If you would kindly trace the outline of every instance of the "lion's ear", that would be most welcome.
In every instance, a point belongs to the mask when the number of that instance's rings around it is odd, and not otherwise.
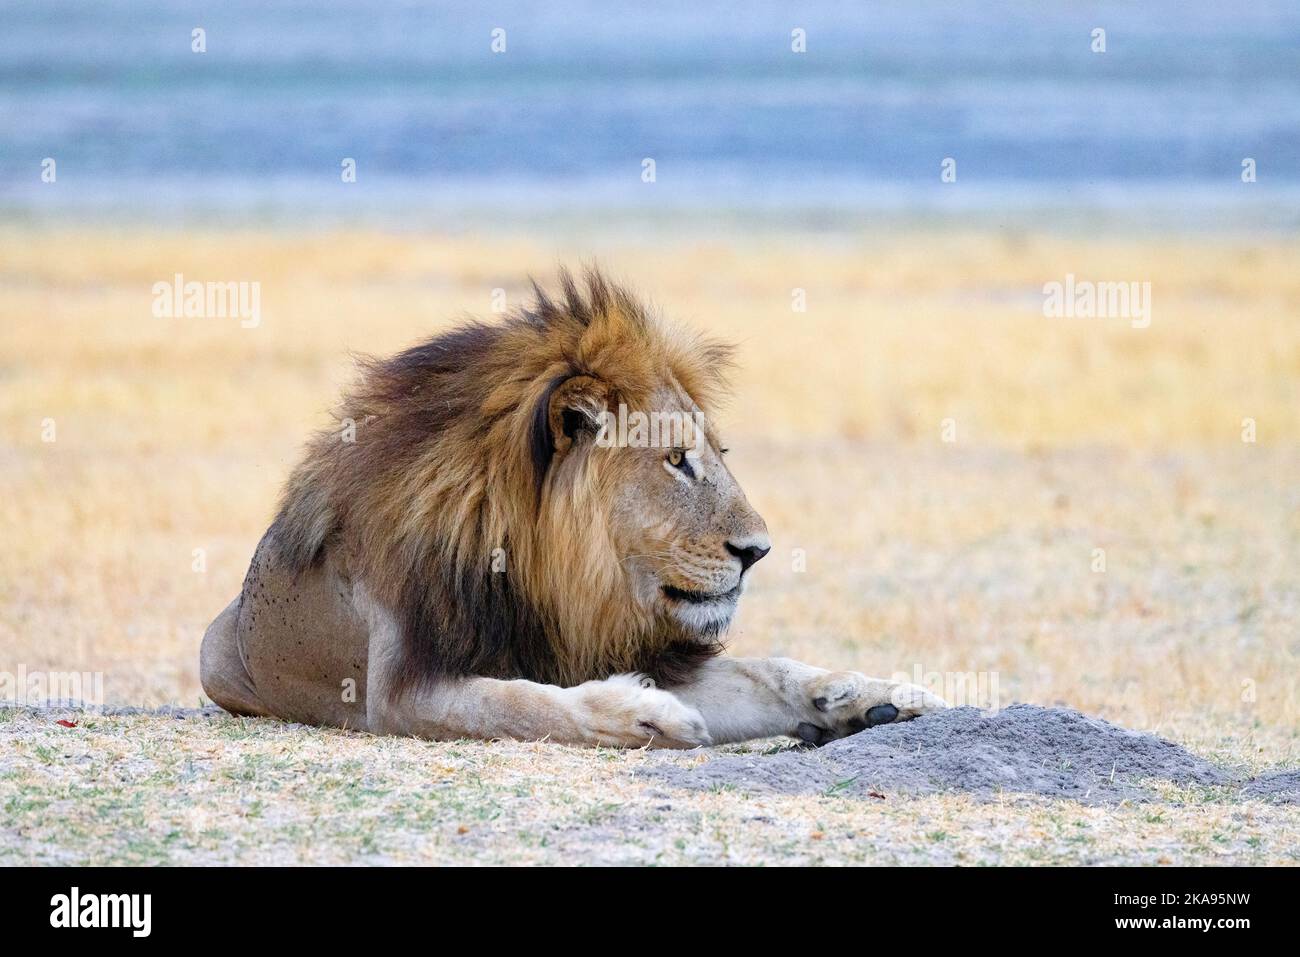
[[[596,435],[600,426],[600,415],[606,408],[606,388],[603,382],[588,376],[575,376],[565,380],[552,390],[548,404],[548,422],[551,447],[556,453],[563,453],[586,432]]]
[[[553,456],[566,452],[588,430],[594,436],[599,430],[601,413],[607,408],[608,387],[594,376],[578,375],[561,377],[554,380],[540,400],[533,414],[531,434],[531,454],[536,486],[540,491]]]

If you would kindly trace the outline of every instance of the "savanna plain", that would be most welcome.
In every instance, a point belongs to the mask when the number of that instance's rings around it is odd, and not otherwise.
[[[197,652],[204,628],[235,594],[297,450],[311,429],[337,427],[329,412],[357,353],[386,354],[458,321],[528,297],[527,278],[592,259],[651,298],[667,316],[733,339],[739,346],[734,397],[721,418],[733,469],[772,531],[774,552],[755,569],[729,644],[738,655],[779,654],[876,675],[978,675],[987,704],[1061,704],[1167,738],[1223,766],[1246,771],[1300,765],[1300,244],[1290,238],[1185,237],[1091,238],[986,230],[889,236],[756,230],[720,235],[572,235],[23,228],[0,228],[0,672],[100,672],[109,706],[201,706]],[[0,863],[1056,863],[1298,864],[1300,808],[1233,799],[1213,787],[1164,789],[1161,801],[1098,806],[1022,795],[783,796],[736,789],[680,792],[644,777],[650,754],[510,742],[421,742],[249,719],[0,707]],[[245,329],[236,318],[155,318],[151,287],[180,273],[187,279],[260,282],[260,323]],[[1076,279],[1150,281],[1151,319],[1044,317],[1043,283]],[[684,765],[710,761],[707,750],[673,756]],[[758,752],[794,746],[776,739],[746,746]]]

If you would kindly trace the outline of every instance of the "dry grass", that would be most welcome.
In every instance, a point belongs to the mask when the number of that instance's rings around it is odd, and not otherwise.
[[[1231,802],[1211,787],[1171,792],[1171,803],[1097,807],[1012,795],[987,803],[960,795],[859,801],[830,794],[801,797],[668,791],[638,778],[648,754],[504,742],[428,743],[234,718],[185,721],[150,716],[85,718],[75,730],[57,727],[47,715],[0,710],[0,777],[5,840],[0,843],[0,863],[222,864],[774,864],[1300,864],[1295,808]]]
[[[764,235],[645,243],[540,238],[0,231],[0,528],[0,670],[102,671],[111,703],[198,702],[197,649],[204,626],[236,591],[300,441],[325,415],[348,372],[346,350],[388,352],[469,312],[488,313],[494,286],[521,296],[525,277],[590,254],[652,295],[672,314],[740,340],[742,369],[726,425],[735,470],[774,532],[775,554],[757,568],[732,647],[868,671],[996,672],[1000,699],[1068,704],[1173,738],[1215,758],[1248,766],[1298,762],[1300,635],[1300,243],[1071,240],[1035,237],[907,237],[892,242]],[[75,732],[10,715],[0,756],[0,830],[8,857],[58,859],[48,841],[108,826],[128,835],[81,858],[253,860],[269,829],[286,834],[267,854],[276,859],[585,860],[1089,860],[1295,860],[1296,811],[1191,801],[1178,808],[1097,810],[1018,800],[1000,808],[947,797],[863,808],[839,798],[645,797],[632,774],[637,758],[510,745],[432,745],[223,721],[202,725],[102,718]],[[150,287],[179,271],[190,279],[259,280],[264,317],[256,330],[227,319],[153,319]],[[1040,288],[1065,276],[1153,283],[1154,322],[1142,331],[1119,319],[1044,319]],[[332,812],[322,842],[309,821],[337,798],[356,815]],[[792,288],[806,289],[808,312],[791,311]],[[957,442],[940,442],[942,419],[956,420]],[[319,787],[293,788],[298,761]],[[1240,441],[1245,417],[1257,421],[1258,442]],[[1040,853],[1020,844],[1025,828],[1042,837]],[[1106,572],[1092,571],[1093,548],[1106,549]],[[41,442],[44,419],[55,419],[57,442]],[[807,571],[796,572],[792,549],[805,550]]]

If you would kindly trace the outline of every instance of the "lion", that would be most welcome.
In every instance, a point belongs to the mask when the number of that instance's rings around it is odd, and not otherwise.
[[[772,549],[767,527],[736,482],[709,414],[726,391],[732,347],[665,323],[623,287],[591,268],[580,281],[562,270],[554,297],[534,283],[535,301],[492,324],[474,320],[385,360],[362,359],[361,376],[338,410],[343,430],[317,433],[289,478],[275,518],[257,547],[241,591],[208,628],[200,652],[201,681],[207,697],[231,713],[429,739],[511,739],[593,746],[688,748],[785,734],[815,744],[947,706],[919,687],[784,659],[727,657],[722,641],[752,568]],[[673,425],[648,442],[645,428],[609,428],[611,421],[643,423],[647,413],[668,414]]]

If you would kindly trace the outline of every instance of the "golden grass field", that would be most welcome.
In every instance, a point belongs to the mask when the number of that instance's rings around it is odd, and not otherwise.
[[[668,314],[740,343],[736,396],[723,418],[733,469],[773,531],[774,553],[756,569],[731,641],[737,653],[790,655],[832,668],[995,674],[1000,702],[1059,703],[1161,735],[1234,767],[1300,764],[1300,241],[1268,239],[1079,239],[987,232],[863,238],[770,232],[643,239],[545,236],[0,229],[0,671],[101,671],[109,704],[199,703],[198,646],[205,626],[235,594],[301,441],[321,425],[350,372],[348,351],[387,353],[471,313],[490,314],[493,288],[520,302],[528,276],[592,258],[648,295]],[[146,717],[89,719],[71,733],[38,713],[0,715],[0,861],[828,862],[1297,863],[1300,815],[1295,807],[1224,803],[1211,794],[1176,794],[1168,805],[1093,808],[1018,797],[991,804],[952,795],[864,806],[838,797],[756,799],[727,793],[648,798],[634,778],[641,755],[518,744],[432,744],[229,719],[198,724]],[[1041,286],[1065,277],[1152,282],[1153,320],[1144,330],[1123,319],[1045,319]],[[261,282],[261,326],[244,330],[236,319],[155,319],[150,287],[173,277]],[[806,313],[791,309],[794,288],[806,290]],[[1243,419],[1254,420],[1257,441],[1243,442]]]

